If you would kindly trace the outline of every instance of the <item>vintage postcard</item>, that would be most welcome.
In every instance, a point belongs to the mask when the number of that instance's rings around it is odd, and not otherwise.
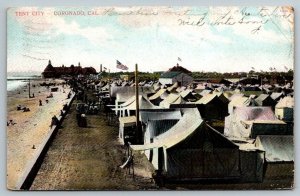
[[[12,190],[251,190],[290,189],[294,188],[294,46],[294,10],[292,6],[230,7],[17,7],[7,9],[7,180],[7,189]]]

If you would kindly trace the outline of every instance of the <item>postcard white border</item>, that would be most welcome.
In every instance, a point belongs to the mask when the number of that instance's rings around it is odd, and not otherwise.
[[[299,186],[299,157],[297,154],[299,151],[300,134],[298,132],[300,127],[299,124],[299,109],[297,105],[297,100],[300,90],[298,85],[300,78],[300,71],[297,67],[299,56],[299,52],[298,48],[299,44],[299,23],[300,19],[299,14],[300,7],[299,0],[225,0],[160,0],[154,0],[150,1],[144,0],[100,0],[102,1],[88,0],[83,1],[79,0],[66,1],[56,0],[47,1],[39,0],[8,0],[6,1],[0,1],[0,45],[0,92],[0,106],[1,110],[0,115],[0,128],[1,132],[0,153],[1,157],[0,166],[1,175],[0,180],[0,195],[12,195],[23,194],[27,195],[38,194],[52,195],[57,193],[65,195],[74,195],[83,194],[96,195],[100,194],[109,195],[141,195],[139,194],[148,195],[156,194],[169,195],[179,195],[183,194],[194,195],[202,194],[209,195],[233,195],[231,194],[246,195],[260,194],[267,195],[284,195],[282,194],[296,195],[300,195]],[[152,192],[154,191],[142,192],[138,191],[134,192],[122,192],[124,191],[113,192],[109,191],[101,192],[96,191],[92,192],[62,192],[58,191],[38,192],[30,192],[8,191],[6,188],[6,109],[6,28],[6,9],[9,7],[36,6],[41,6],[45,7],[54,6],[134,6],[148,5],[155,6],[202,6],[246,6],[279,5],[290,5],[294,7],[295,11],[295,64],[294,68],[295,72],[295,96],[296,102],[295,115],[295,125],[294,129],[295,133],[295,155],[296,159],[295,164],[295,187],[294,191],[226,191],[222,192],[218,191],[191,191],[182,193],[178,191]]]

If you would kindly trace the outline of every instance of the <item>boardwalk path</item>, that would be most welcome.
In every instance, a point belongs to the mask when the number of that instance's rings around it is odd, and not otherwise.
[[[107,126],[106,119],[104,114],[87,116],[88,128],[82,128],[77,126],[76,118],[75,101],[72,106],[70,111],[63,123],[61,128],[58,132],[30,189],[33,190],[118,190],[152,190],[157,188],[151,179],[152,167],[148,164],[144,155],[136,154],[135,163],[135,181],[129,173],[124,169],[120,169],[119,166],[124,161],[125,155],[125,149],[117,142],[118,127]]]

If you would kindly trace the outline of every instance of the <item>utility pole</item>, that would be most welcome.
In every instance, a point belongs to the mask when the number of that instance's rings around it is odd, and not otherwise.
[[[139,65],[135,64],[135,88],[136,104],[136,132],[137,142],[140,143],[141,138],[141,134],[139,129],[140,125],[139,120],[139,94],[138,77],[138,66]]]
[[[29,87],[29,91],[28,89],[29,97],[30,98],[31,98],[30,91],[30,78],[29,81],[29,85],[28,83]]]
[[[111,99],[111,90],[110,77],[110,68],[109,71],[108,79],[109,89],[109,95]]]

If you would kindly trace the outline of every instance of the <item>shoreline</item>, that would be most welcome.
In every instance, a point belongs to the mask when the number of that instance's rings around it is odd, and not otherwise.
[[[47,82],[54,82],[59,90],[56,92],[51,92],[54,96],[51,98],[47,98],[50,93],[50,88],[38,85],[46,80],[34,80],[30,83],[31,87],[30,94],[36,95],[32,98],[29,98],[28,89],[28,85],[26,85],[11,91],[7,91],[7,121],[9,124],[7,126],[7,188],[10,189],[15,190],[19,181],[27,170],[28,164],[37,154],[42,147],[43,141],[47,136],[51,130],[50,126],[51,122],[51,119],[54,115],[59,116],[61,110],[64,104],[68,102],[67,95],[71,90],[68,85],[60,85],[65,80],[53,79]],[[18,104],[30,109],[26,112],[17,109]],[[39,105],[39,100],[42,100],[42,106]]]

